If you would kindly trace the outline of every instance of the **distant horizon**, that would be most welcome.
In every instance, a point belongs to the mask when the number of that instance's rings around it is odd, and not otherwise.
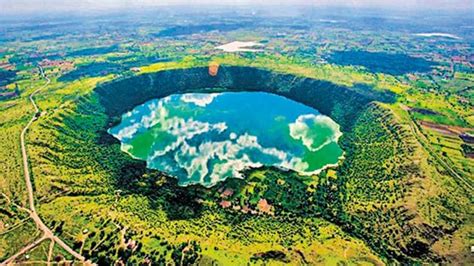
[[[312,0],[277,0],[273,1],[269,0],[261,0],[257,2],[248,0],[199,0],[195,1],[185,0],[165,0],[161,1],[145,0],[132,1],[130,0],[105,0],[101,1],[81,0],[74,1],[70,0],[43,0],[39,1],[29,0],[0,0],[0,16],[7,16],[17,14],[22,14],[35,13],[39,11],[43,13],[50,13],[65,12],[80,13],[129,10],[138,10],[142,8],[185,7],[206,7],[224,8],[232,6],[239,8],[252,8],[281,7],[297,9],[303,7],[310,7],[328,9],[336,8],[363,9],[367,9],[398,12],[412,12],[416,13],[431,12],[442,12],[451,13],[455,12],[464,13],[474,12],[474,0],[454,0],[450,1],[444,0],[423,0],[407,1],[403,3],[399,1],[356,0],[348,1],[337,0],[333,1],[325,0],[320,1]]]

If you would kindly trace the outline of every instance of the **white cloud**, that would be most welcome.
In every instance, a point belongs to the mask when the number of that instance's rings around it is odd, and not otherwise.
[[[312,172],[305,172],[308,167],[307,163],[302,161],[302,159],[275,148],[267,148],[260,145],[256,136],[245,134],[233,140],[229,139],[230,140],[211,142],[209,141],[201,143],[196,147],[190,146],[186,141],[180,142],[181,148],[175,152],[174,158],[178,166],[186,170],[188,176],[193,177],[198,176],[200,180],[194,180],[191,182],[198,182],[202,184],[212,185],[223,179],[228,177],[243,178],[242,171],[249,168],[257,168],[266,164],[293,170],[307,174],[312,174]],[[247,154],[250,150],[259,153],[259,158],[265,156],[273,158],[273,163],[268,164],[268,162],[258,160],[252,160]],[[206,183],[204,178],[209,175],[212,181]],[[218,159],[218,162],[208,163],[214,159]],[[212,169],[207,168],[210,165]]]
[[[143,108],[149,110],[144,112],[139,109],[135,109],[123,115],[121,125],[110,129],[109,132],[120,140],[131,139],[135,134],[141,130],[147,129],[152,127],[160,123],[162,126],[166,127],[166,118],[168,115],[168,110],[162,106],[169,102],[171,98],[167,97],[160,100],[153,100],[146,104]],[[122,125],[126,125],[125,127]],[[122,128],[119,130],[117,129]]]
[[[212,102],[215,98],[219,96],[219,93],[211,93],[207,94],[203,93],[197,94],[192,93],[182,94],[181,99],[182,101],[188,103],[193,103],[198,106],[203,107],[204,107]]]
[[[327,116],[319,115],[308,114],[299,116],[295,122],[289,124],[290,134],[291,137],[297,140],[301,140],[304,146],[308,148],[309,150],[314,152],[318,151],[326,146],[332,142],[337,142],[339,138],[342,134],[340,131],[340,126]],[[312,132],[312,126],[317,124],[319,128],[320,127],[325,127],[331,130],[334,133],[326,136],[314,136],[316,132]],[[314,146],[314,142],[317,137],[325,137],[321,144],[315,147]]]

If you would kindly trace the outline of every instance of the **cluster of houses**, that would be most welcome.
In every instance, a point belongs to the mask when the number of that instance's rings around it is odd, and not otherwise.
[[[247,213],[255,215],[261,214],[274,215],[274,207],[270,204],[268,203],[266,199],[262,198],[259,201],[256,206],[256,210],[252,208],[247,205],[241,206],[237,204],[233,204],[233,202],[229,200],[232,196],[234,193],[233,189],[227,188],[220,194],[221,199],[222,199],[220,203],[218,204],[223,208],[231,208],[235,211],[239,211],[243,213]]]
[[[9,71],[13,71],[15,68],[15,66],[14,66],[8,62],[6,61],[2,62],[0,62],[0,69],[6,70]]]
[[[41,61],[40,60],[39,64],[41,67],[46,68],[52,68],[57,70],[58,71],[64,72],[69,71],[74,69],[74,67],[75,67],[73,62],[62,60],[53,60],[45,59]]]
[[[462,64],[472,68],[473,66],[474,68],[474,55],[468,55],[470,56],[464,55],[460,55],[456,56],[452,56],[451,59],[453,63]]]

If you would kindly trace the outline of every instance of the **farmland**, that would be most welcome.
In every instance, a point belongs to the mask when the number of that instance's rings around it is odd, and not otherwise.
[[[299,10],[299,17],[269,16],[264,9],[252,10],[240,7],[231,15],[218,8],[191,11],[171,8],[165,12],[154,10],[114,14],[65,17],[58,14],[29,23],[9,18],[0,26],[4,35],[0,39],[0,94],[9,96],[0,98],[0,262],[8,263],[84,261],[100,264],[186,265],[309,264],[313,265],[360,264],[380,265],[396,263],[407,264],[431,263],[468,264],[474,262],[469,248],[474,245],[473,230],[472,194],[474,170],[473,151],[474,116],[473,107],[474,70],[471,19],[460,20],[456,17],[429,15],[421,22],[417,15],[407,16],[405,24],[385,14],[375,15],[369,11],[362,16],[347,14],[335,21],[332,11]],[[228,92],[263,92],[277,95],[314,109],[336,122],[343,134],[336,140],[343,154],[336,164],[310,175],[269,165],[245,169],[241,178],[227,177],[209,187],[198,184],[183,186],[168,172],[147,167],[147,161],[134,159],[108,131],[122,122],[122,115],[148,101],[185,93],[223,93]],[[427,32],[438,22],[459,38],[424,35],[409,30],[412,24]],[[259,43],[256,50],[230,52],[215,48],[236,41]],[[25,135],[27,166],[25,170],[20,135],[31,120]],[[262,106],[254,105],[255,111],[263,112]],[[209,16],[219,22],[209,23]]]

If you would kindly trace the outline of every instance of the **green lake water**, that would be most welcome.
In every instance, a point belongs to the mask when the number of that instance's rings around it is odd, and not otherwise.
[[[296,171],[304,175],[315,174],[325,167],[336,164],[343,153],[337,142],[341,134],[339,126],[333,120],[314,109],[283,97],[263,92],[230,92],[209,94],[203,93],[177,94],[149,101],[124,114],[121,123],[109,129],[109,133],[121,141],[121,149],[135,158],[146,161],[149,168],[160,170],[178,178],[180,185],[199,184],[209,187],[229,177],[244,178],[242,173],[244,169],[266,166],[274,166],[282,169]]]

